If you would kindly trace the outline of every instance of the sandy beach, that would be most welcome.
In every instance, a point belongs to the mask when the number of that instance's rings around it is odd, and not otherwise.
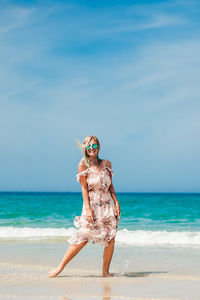
[[[133,247],[121,245],[116,242],[115,250],[111,265],[110,270],[115,276],[111,278],[103,278],[101,274],[103,247],[100,245],[87,244],[77,256],[69,263],[61,274],[56,278],[48,278],[47,273],[58,264],[69,244],[65,240],[55,241],[5,241],[1,243],[0,250],[1,255],[0,260],[1,269],[0,290],[0,299],[31,299],[36,297],[40,299],[71,299],[75,300],[82,299],[101,299],[105,300],[118,299],[157,299],[168,300],[183,299],[200,300],[200,271],[199,266],[200,256],[199,249],[183,247],[178,248],[170,247]]]

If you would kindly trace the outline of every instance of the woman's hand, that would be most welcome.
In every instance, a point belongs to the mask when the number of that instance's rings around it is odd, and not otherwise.
[[[87,221],[91,223],[94,222],[92,210],[90,207],[87,207],[86,210],[86,217]]]
[[[117,215],[117,219],[119,220],[121,213],[119,202],[117,201],[115,204],[115,208]]]

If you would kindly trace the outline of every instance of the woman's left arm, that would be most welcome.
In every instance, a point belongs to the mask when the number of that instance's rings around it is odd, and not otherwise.
[[[121,212],[119,202],[116,196],[115,190],[112,181],[110,187],[109,185],[109,190],[114,201],[117,215],[118,219],[120,218]],[[108,159],[107,164],[107,165],[111,170],[112,168],[111,163]]]

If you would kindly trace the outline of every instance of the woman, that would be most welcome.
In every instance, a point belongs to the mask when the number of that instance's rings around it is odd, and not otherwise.
[[[105,246],[103,258],[102,276],[107,277],[114,276],[108,272],[113,253],[116,233],[120,216],[120,206],[116,196],[112,181],[113,172],[111,168],[111,162],[108,160],[103,160],[99,158],[100,143],[96,136],[88,136],[84,139],[83,144],[78,144],[82,149],[83,157],[79,164],[77,177],[77,181],[80,181],[82,191],[83,201],[82,213],[81,216],[76,216],[74,220],[74,225],[79,228],[76,232],[68,241],[71,244],[67,250],[61,262],[57,268],[48,273],[48,277],[56,277],[64,268],[67,263],[86,245],[88,241],[92,241],[94,243],[100,243]]]

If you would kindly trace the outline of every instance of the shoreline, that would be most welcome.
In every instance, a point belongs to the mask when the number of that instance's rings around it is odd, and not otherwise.
[[[0,285],[0,299],[30,299],[37,296],[40,299],[71,299],[75,300],[82,299],[101,299],[105,300],[128,299],[146,300],[150,299],[175,300],[199,300],[200,290],[200,271],[197,264],[200,259],[199,249],[160,247],[121,247],[116,244],[110,268],[110,272],[116,275],[110,278],[104,278],[101,274],[103,247],[97,244],[93,245],[88,243],[56,278],[48,278],[47,273],[59,263],[69,245],[67,242],[38,242],[5,242],[0,245],[0,250],[1,254],[0,261],[1,272]]]

